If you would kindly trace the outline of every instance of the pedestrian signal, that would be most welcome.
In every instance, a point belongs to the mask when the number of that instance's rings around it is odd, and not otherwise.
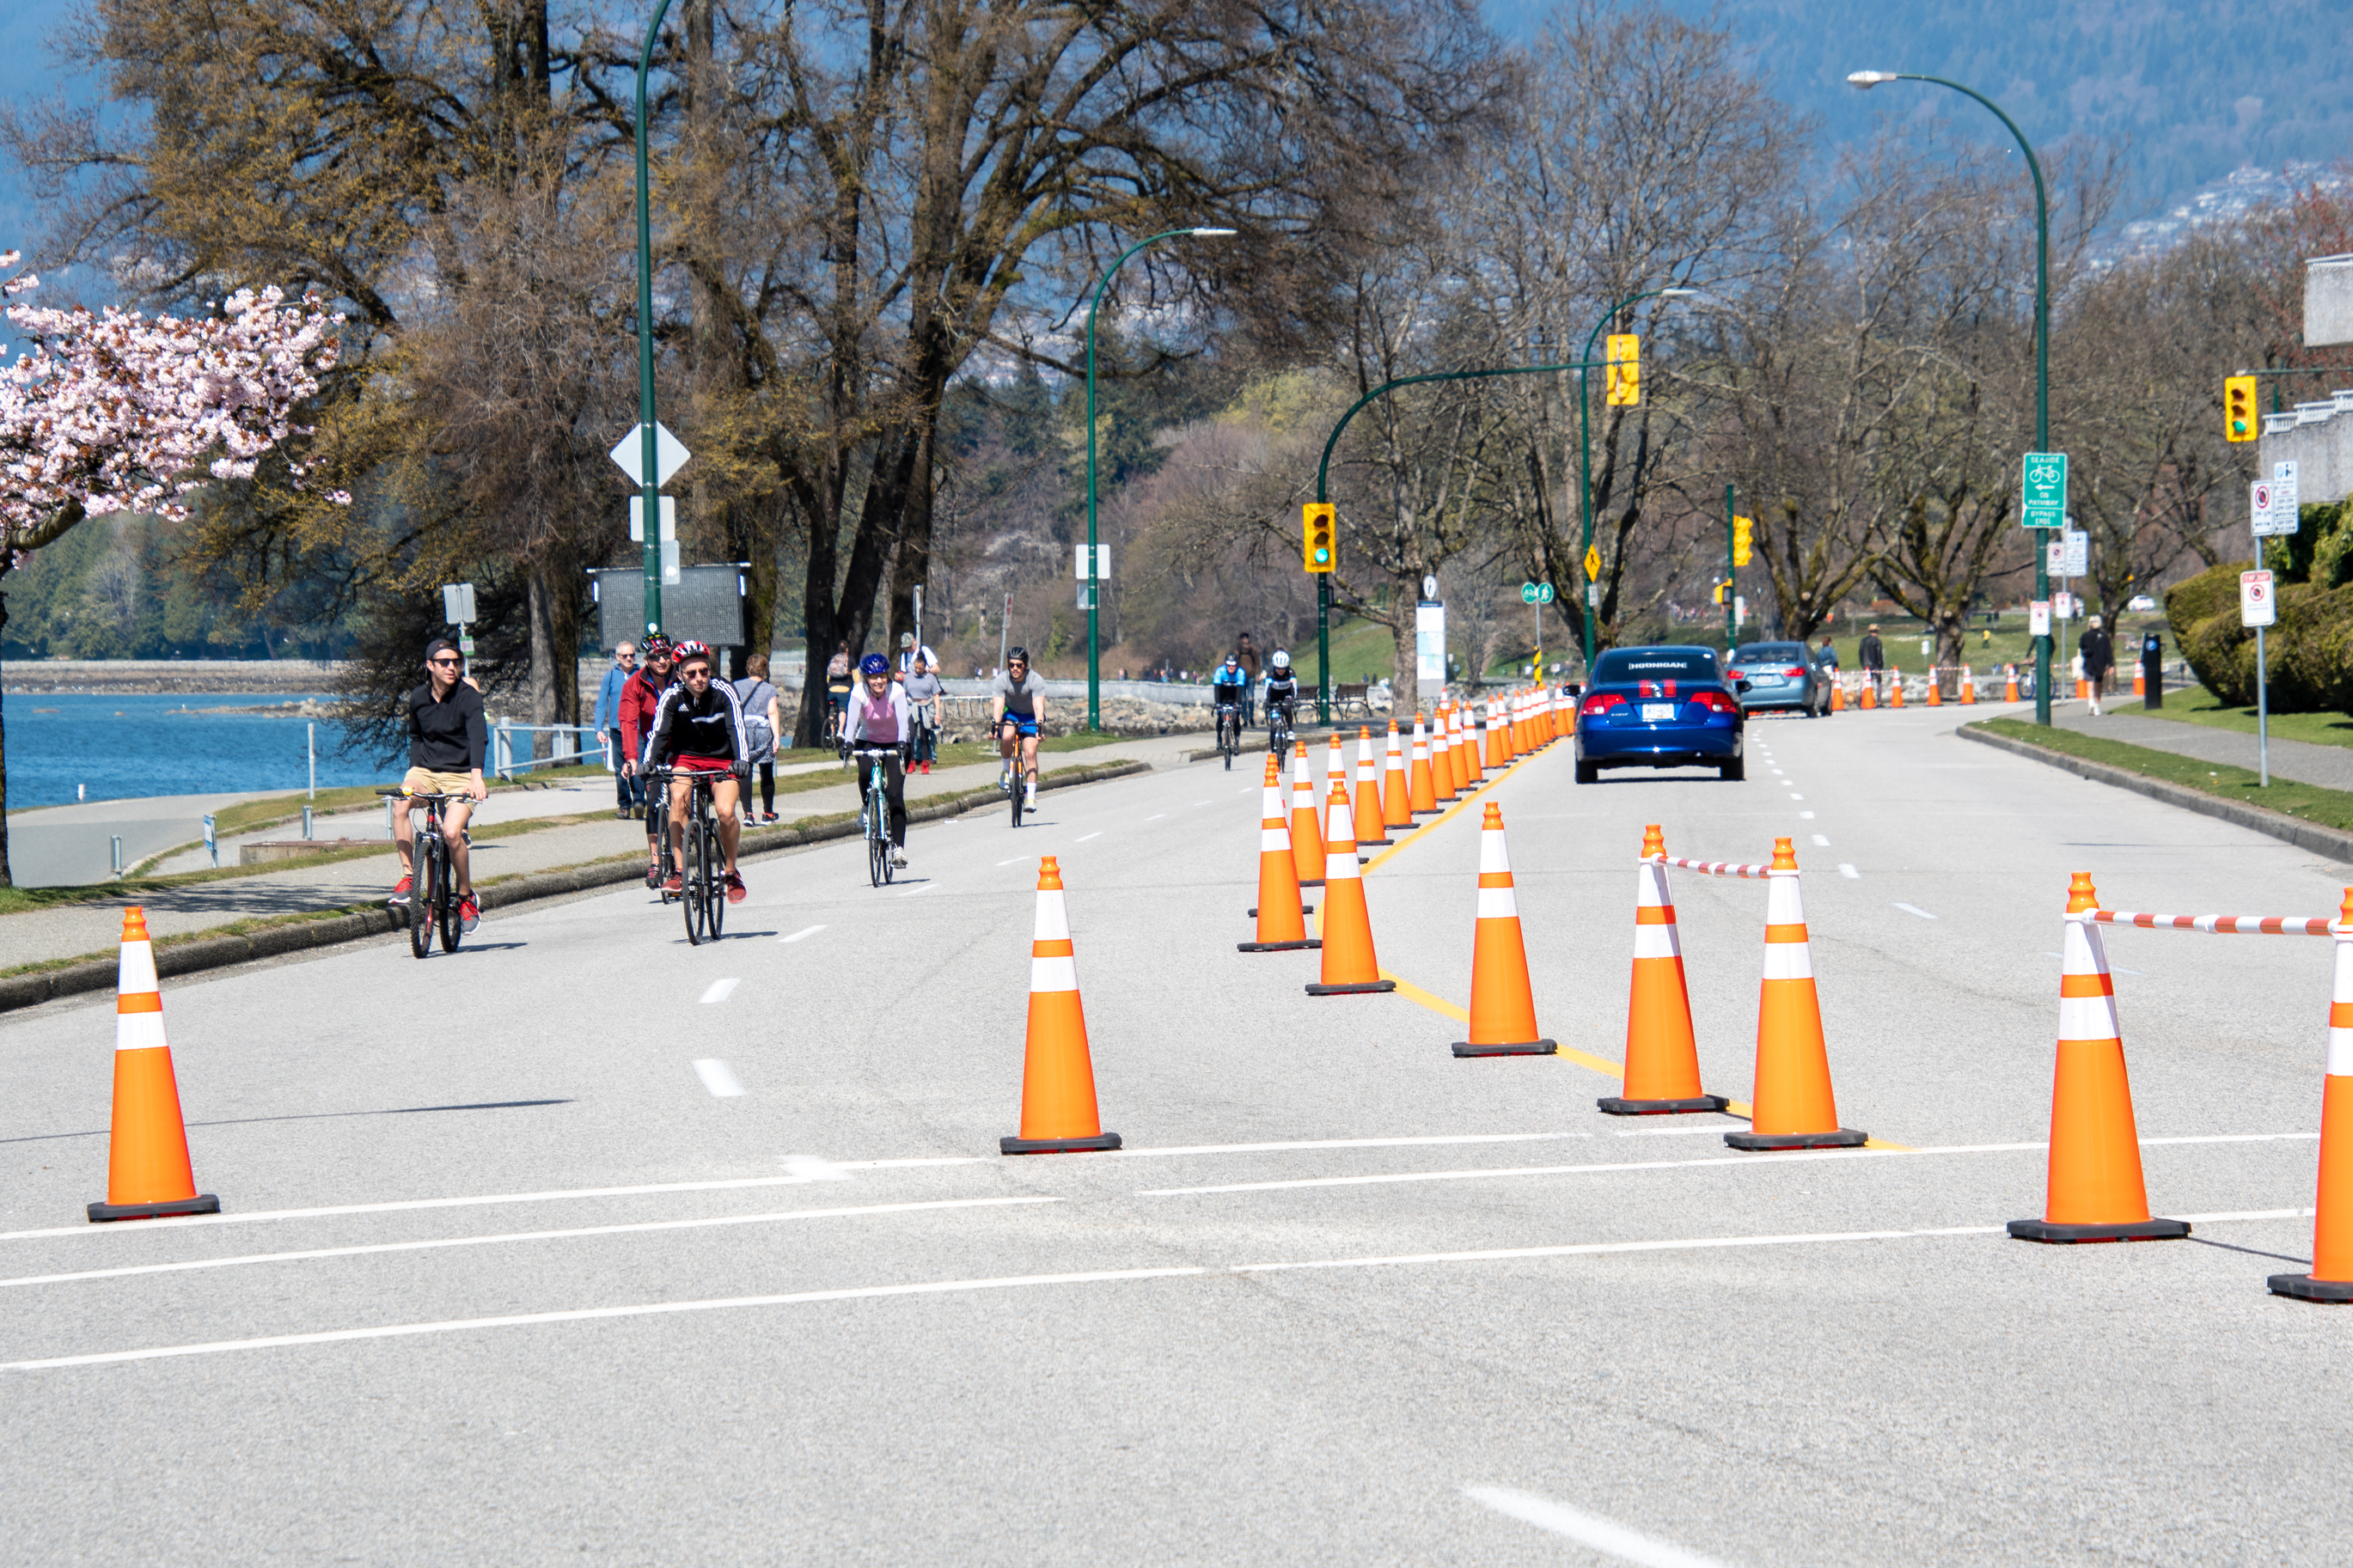
[[[1606,372],[1606,405],[1613,406],[1632,406],[1640,404],[1640,339],[1638,334],[1612,334],[1607,338]]]
[[[1715,584],[1713,593],[1713,601],[1720,605],[1725,603],[1726,595],[1732,581],[1727,579]]]
[[[2227,442],[2234,443],[2255,441],[2260,434],[2260,418],[2256,409],[2256,377],[2250,374],[2226,377],[2224,387]]]
[[[1335,509],[1332,503],[1307,503],[1303,510],[1303,563],[1305,571],[1312,574],[1334,572],[1335,565]]]
[[[1753,552],[1753,519],[1736,516],[1734,520],[1733,561],[1736,567],[1750,564]]]

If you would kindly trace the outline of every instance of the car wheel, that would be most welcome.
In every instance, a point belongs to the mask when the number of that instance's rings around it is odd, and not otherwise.
[[[1719,769],[1720,780],[1725,782],[1745,782],[1745,758],[1740,758],[1720,764]]]
[[[1576,763],[1575,770],[1576,783],[1582,784],[1598,783],[1599,770],[1597,763],[1580,760]]]

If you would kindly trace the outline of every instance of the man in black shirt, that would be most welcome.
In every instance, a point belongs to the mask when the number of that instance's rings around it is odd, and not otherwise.
[[[735,864],[741,826],[739,813],[740,783],[749,777],[749,742],[737,694],[730,685],[712,679],[711,649],[698,640],[681,642],[676,649],[680,683],[663,691],[644,751],[646,766],[671,768],[668,834],[674,851],[681,850],[691,796],[691,774],[708,774],[725,865],[725,895],[730,902],[742,903],[747,893]],[[677,867],[664,884],[668,893],[680,894],[684,889],[682,867]]]
[[[458,883],[462,930],[471,932],[479,924],[480,910],[470,884],[469,847],[463,832],[474,803],[488,797],[482,769],[488,732],[480,692],[462,679],[463,658],[454,642],[436,638],[426,650],[427,680],[406,694],[402,700],[410,742],[410,765],[402,784],[413,792],[460,796],[444,808],[444,835]],[[407,810],[395,813],[394,831],[403,872],[386,903],[405,907],[412,889],[412,826]]]

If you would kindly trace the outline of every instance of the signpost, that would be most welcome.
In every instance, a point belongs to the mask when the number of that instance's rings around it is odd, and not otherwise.
[[[446,624],[456,626],[459,630],[459,647],[462,655],[470,659],[474,652],[474,642],[470,635],[470,623],[476,616],[474,585],[470,582],[442,585]]]
[[[1416,664],[1417,682],[1435,680],[1441,689],[1447,677],[1444,605],[1437,599],[1438,583],[1434,574],[1423,578],[1423,596],[1416,608]]]
[[[1110,544],[1101,544],[1092,547],[1080,543],[1074,547],[1074,572],[1078,585],[1075,607],[1092,609],[1098,605],[1098,585],[1110,578]],[[1090,571],[1090,554],[1093,570]]]
[[[2028,453],[2022,459],[2021,525],[2029,529],[2062,529],[2065,523],[2068,459],[2064,453]]]
[[[2242,626],[2252,627],[2256,633],[2258,694],[2259,775],[2262,787],[2268,787],[2267,704],[2264,628],[2275,624],[2276,616],[2274,574],[2270,570],[2256,570],[2241,573],[2241,607]]]
[[[1522,602],[1535,607],[1535,666],[1539,680],[1543,671],[1543,627],[1542,606],[1555,601],[1555,590],[1549,583],[1523,583],[1521,593]],[[1474,682],[1478,675],[1484,672],[1473,672]]]
[[[659,497],[657,537],[649,540],[644,526],[644,498],[657,495],[691,456],[675,436],[657,421],[638,424],[608,454],[641,492],[632,502],[632,539],[646,543],[643,557],[645,632],[661,630],[660,587],[680,582],[673,499]],[[648,243],[645,233],[642,105],[643,70],[640,75],[639,175],[641,270],[641,316],[650,310],[650,277],[642,255]],[[650,419],[652,392],[649,323],[641,323],[641,355],[642,403]],[[649,32],[646,47],[649,58],[654,39]]]
[[[2274,462],[2273,479],[2254,481],[2250,488],[2251,532],[2257,538],[2295,535],[2299,527],[2299,481],[2297,462],[2291,460]]]

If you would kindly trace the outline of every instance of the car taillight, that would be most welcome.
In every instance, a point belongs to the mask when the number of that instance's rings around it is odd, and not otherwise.
[[[1622,695],[1616,693],[1596,693],[1586,696],[1580,704],[1579,716],[1591,716],[1604,713],[1612,707],[1625,706],[1625,700]]]
[[[1784,672],[1786,676],[1791,679],[1803,679],[1807,673],[1806,669],[1802,667],[1793,667],[1788,668]]]
[[[1746,678],[1746,671],[1736,668],[1726,670],[1726,679],[1730,680],[1738,680]]]
[[[1736,714],[1739,710],[1736,700],[1729,695],[1720,690],[1710,689],[1698,693],[1694,700],[1714,712]]]

